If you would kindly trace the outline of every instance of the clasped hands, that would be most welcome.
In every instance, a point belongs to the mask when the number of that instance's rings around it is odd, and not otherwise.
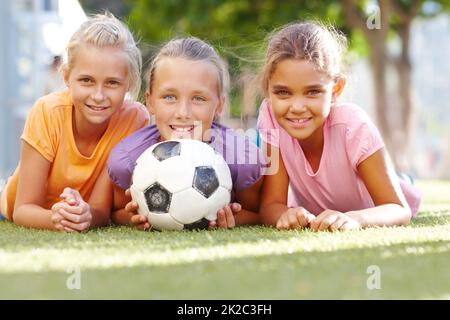
[[[72,188],[66,187],[60,196],[63,200],[54,204],[51,209],[51,220],[54,226],[58,230],[68,232],[80,232],[87,231],[91,225],[92,217],[91,209],[88,203],[84,201],[82,197],[78,191]]]
[[[286,229],[309,228],[314,231],[334,231],[355,230],[361,228],[361,224],[354,218],[350,214],[328,209],[316,216],[312,214],[302,207],[298,207],[294,208],[290,208],[280,216],[276,224],[276,229]]]

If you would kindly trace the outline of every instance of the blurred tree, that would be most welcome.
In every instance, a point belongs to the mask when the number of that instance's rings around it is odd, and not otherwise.
[[[450,5],[448,1],[396,0],[363,1],[357,0],[341,0],[342,6],[342,11],[346,24],[349,28],[362,34],[368,47],[369,59],[372,71],[374,87],[374,101],[377,123],[388,149],[397,168],[402,171],[410,171],[410,142],[413,123],[413,115],[414,105],[412,97],[412,68],[410,56],[410,32],[413,19],[418,16],[432,16],[442,11],[448,11]],[[394,71],[397,85],[394,95],[389,91],[387,77],[391,75],[390,71]],[[388,48],[389,42],[395,39],[399,43],[400,51],[396,54]],[[373,11],[367,15],[367,9],[370,4]],[[390,70],[391,66],[395,70]]]
[[[86,12],[90,14],[102,13],[107,10],[112,13],[117,17],[121,19],[127,17],[131,8],[132,8],[133,2],[129,0],[114,1],[106,0],[80,0],[80,3]]]
[[[259,58],[263,44],[261,40],[273,29],[291,21],[315,18],[320,11],[319,17],[328,17],[332,20],[340,20],[338,6],[333,0],[320,1],[294,0],[277,1],[273,0],[212,0],[208,1],[200,0],[136,0],[132,9],[128,21],[133,30],[137,31],[143,39],[152,43],[159,43],[178,35],[193,35],[211,42],[229,62],[232,68],[232,72],[238,70],[241,65],[251,63],[255,57]]]

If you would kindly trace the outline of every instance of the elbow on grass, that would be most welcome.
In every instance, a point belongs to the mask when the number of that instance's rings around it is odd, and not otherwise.
[[[409,225],[411,221],[412,217],[412,213],[410,208],[408,207],[409,208],[404,208],[405,212],[405,218],[404,225]]]
[[[260,218],[260,222],[262,225],[270,227],[271,226],[275,226],[276,224],[276,219],[274,222],[274,219],[271,214],[270,211],[265,208],[261,207],[259,212]]]
[[[401,219],[399,225],[402,226],[406,226],[410,224],[412,217],[412,212],[409,206],[407,205],[401,206],[400,204]]]

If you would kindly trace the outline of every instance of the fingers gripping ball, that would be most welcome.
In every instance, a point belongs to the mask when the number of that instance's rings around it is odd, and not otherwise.
[[[154,145],[149,148],[137,159],[137,163],[133,173],[132,184],[130,189],[132,198],[139,206],[138,213],[146,216],[154,228],[161,230],[203,229],[208,227],[208,221],[214,221],[218,210],[229,204],[231,195],[232,182],[229,168],[223,157],[207,144],[196,140],[185,139],[165,141]]]

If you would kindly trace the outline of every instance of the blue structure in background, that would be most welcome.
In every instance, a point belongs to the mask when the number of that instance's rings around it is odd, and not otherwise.
[[[27,114],[36,99],[42,94],[47,72],[47,66],[53,54],[45,47],[42,28],[48,22],[60,23],[60,18],[58,14],[58,0],[17,0],[15,1],[0,1],[0,42],[3,46],[0,55],[0,178],[7,178],[17,165],[20,151],[20,137]]]

